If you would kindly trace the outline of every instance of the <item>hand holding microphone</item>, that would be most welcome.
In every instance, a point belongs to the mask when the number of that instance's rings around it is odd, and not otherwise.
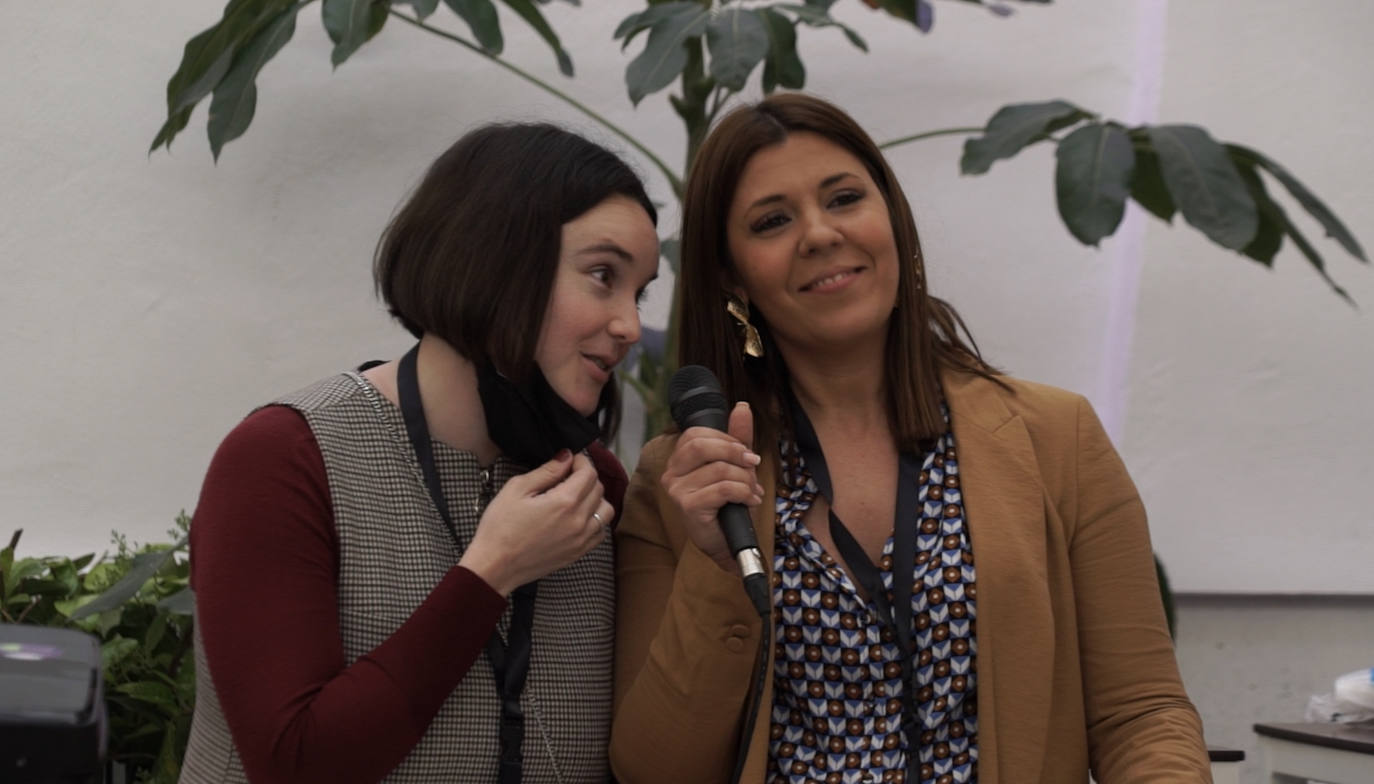
[[[771,607],[767,579],[748,508],[761,502],[764,492],[757,482],[755,468],[762,460],[748,447],[752,439],[752,414],[746,406],[738,406],[731,412],[716,377],[705,367],[690,365],[677,370],[669,384],[669,401],[674,420],[683,431],[661,480],[667,493],[681,509],[688,521],[688,535],[700,549],[727,570],[737,566],[759,615],[766,615]]]

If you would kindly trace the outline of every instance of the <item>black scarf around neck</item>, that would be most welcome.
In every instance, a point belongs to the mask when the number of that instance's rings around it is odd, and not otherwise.
[[[523,466],[532,468],[550,460],[560,450],[565,448],[575,453],[584,450],[600,435],[598,420],[609,403],[608,397],[604,390],[596,412],[589,417],[583,416],[559,396],[536,365],[526,383],[518,384],[502,375],[489,365],[478,365],[477,370],[478,386],[489,437],[506,456]]]

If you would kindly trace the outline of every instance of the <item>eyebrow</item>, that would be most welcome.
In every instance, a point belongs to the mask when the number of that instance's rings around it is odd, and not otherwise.
[[[576,251],[576,255],[593,255],[599,253],[608,253],[615,256],[622,261],[626,263],[633,263],[633,258],[630,253],[618,245],[612,242],[604,242],[584,247]]]
[[[846,178],[851,177],[857,178],[857,175],[846,171],[843,171],[827,177],[820,182],[817,190],[823,190],[833,185]],[[747,209],[752,209],[764,205],[770,204],[781,201],[785,199],[784,195],[780,194],[775,194],[763,197],[753,202]]]
[[[575,252],[575,256],[592,255],[599,253],[608,253],[614,256],[620,261],[627,265],[633,266],[633,258],[631,254],[613,242],[603,242],[582,248]],[[654,275],[648,279],[645,285],[658,279],[659,275],[656,265]]]

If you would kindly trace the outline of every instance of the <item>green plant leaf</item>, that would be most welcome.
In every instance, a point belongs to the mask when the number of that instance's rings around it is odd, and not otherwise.
[[[1146,131],[1159,158],[1161,171],[1170,193],[1184,218],[1216,243],[1233,250],[1243,250],[1254,238],[1259,225],[1255,204],[1223,147],[1212,139],[1205,129],[1189,125],[1150,126]]]
[[[255,79],[267,61],[277,54],[293,35],[299,6],[293,6],[270,24],[239,52],[230,70],[214,91],[210,106],[207,130],[213,157],[217,161],[224,144],[242,135],[249,126],[255,113],[256,95]]]
[[[464,20],[483,49],[493,54],[500,54],[503,49],[503,39],[496,8],[491,0],[444,0],[446,4],[460,17]]]
[[[553,50],[556,56],[559,69],[562,74],[569,77],[573,76],[574,72],[573,64],[569,55],[562,46],[558,36],[535,5],[529,0],[501,0],[509,7],[531,25]]]
[[[77,591],[76,587],[62,580],[52,579],[31,579],[24,582],[23,589],[28,593],[46,596],[55,600],[70,596]]]
[[[135,640],[117,636],[102,644],[101,648],[102,664],[107,674],[112,667],[118,664],[139,648],[139,642]]]
[[[174,691],[166,684],[154,681],[137,681],[123,683],[113,687],[116,692],[127,695],[144,702],[175,708],[178,704]]]
[[[776,10],[785,10],[793,13],[798,21],[812,27],[837,27],[842,31],[851,44],[865,53],[869,51],[867,43],[854,29],[835,19],[829,15],[829,4],[809,2],[805,5],[801,5],[785,3],[772,5],[768,8]]]
[[[878,7],[894,17],[916,24],[917,20],[917,9],[921,4],[921,0],[875,0]]]
[[[1238,167],[1239,176],[1247,183],[1261,219],[1260,227],[1253,242],[1241,252],[1269,266],[1271,262],[1262,258],[1267,252],[1271,261],[1280,243],[1271,237],[1275,228],[1282,234],[1287,234],[1299,250],[1333,291],[1353,306],[1355,302],[1344,288],[1338,285],[1327,272],[1323,258],[1291,220],[1284,209],[1270,198],[1252,162],[1241,162]],[[1274,228],[1266,228],[1265,223],[1271,223]],[[1273,244],[1273,253],[1268,249]]]
[[[192,108],[188,107],[169,116],[157,133],[149,149],[150,154],[160,147],[165,146],[170,149],[171,142],[176,135],[188,125],[192,112]]]
[[[678,13],[694,11],[701,8],[697,2],[688,2],[684,0],[677,0],[672,2],[654,4],[644,11],[632,14],[624,18],[613,33],[613,41],[625,37],[622,43],[623,52],[639,33],[652,27],[663,19]]]
[[[1111,235],[1119,225],[1123,217],[1135,161],[1131,141],[1125,131],[1115,125],[1089,123],[1075,130],[1062,140],[1057,148],[1056,191],[1059,213],[1074,237],[1084,244],[1097,246],[1101,239]]]
[[[185,547],[187,539],[183,539],[171,548],[141,553],[134,557],[132,565],[121,579],[94,600],[81,606],[69,616],[74,620],[118,607],[138,593],[144,583],[150,579],[181,549]]]
[[[0,598],[7,596],[17,589],[19,580],[13,576],[14,555],[18,540],[22,534],[22,528],[13,533],[10,544],[0,550]]]
[[[164,145],[169,147],[176,134],[187,126],[193,106],[211,92],[228,71],[238,48],[293,4],[294,0],[229,0],[219,22],[188,41],[184,48],[182,62],[169,80],[166,91],[168,114],[151,147],[150,152]]]
[[[1157,555],[1154,555],[1154,561],[1160,594],[1167,625],[1171,638],[1175,637],[1176,628],[1175,605],[1173,594],[1167,575],[1162,564]]]
[[[110,587],[122,577],[125,569],[115,562],[101,560],[87,572],[83,581],[84,590],[93,594],[102,592]]]
[[[194,615],[194,595],[192,590],[187,587],[160,600],[157,604],[158,609],[172,614],[190,616]]]
[[[158,613],[154,617],[143,636],[142,643],[144,650],[150,654],[155,651],[158,645],[161,641],[166,631],[168,620],[167,614],[163,613]]]
[[[347,60],[370,37],[371,11],[372,0],[322,0],[322,17],[324,26],[335,45],[331,53],[331,62],[335,68]]]
[[[1346,251],[1359,260],[1368,262],[1364,250],[1350,231],[1328,207],[1281,165],[1257,151],[1237,144],[1224,145],[1233,161],[1247,160],[1262,168],[1277,179],[1299,203],[1309,213],[1322,225],[1328,236],[1334,238]]]
[[[102,638],[107,636],[118,626],[123,622],[124,605],[101,612],[93,618],[81,619],[85,621],[94,621],[93,628]]]
[[[1030,144],[1045,139],[1051,133],[1092,117],[1089,113],[1065,101],[1056,100],[1046,102],[1003,106],[990,118],[982,136],[966,140],[960,164],[963,174],[985,174],[996,160],[1013,156]]]
[[[747,9],[737,3],[723,7],[711,16],[706,26],[707,47],[710,54],[709,73],[719,84],[733,91],[739,91],[743,88],[753,70],[769,52],[769,32],[762,19],[751,9]]]
[[[1271,268],[1273,258],[1281,248],[1284,231],[1283,222],[1276,217],[1276,208],[1269,196],[1261,178],[1251,165],[1247,165],[1237,162],[1237,172],[1245,183],[1250,194],[1256,205],[1259,222],[1255,238],[1241,252],[1245,255]]]
[[[796,33],[793,23],[781,14],[769,8],[762,8],[758,12],[766,27],[769,47],[762,78],[762,83],[765,94],[769,94],[779,86],[789,89],[799,89],[805,85],[805,67],[797,52],[797,42]]]
[[[97,596],[93,594],[87,594],[76,597],[60,600],[54,602],[54,608],[62,615],[70,618],[72,613],[78,608],[94,600]]]
[[[31,558],[24,558],[17,561],[12,561],[8,566],[0,565],[4,567],[4,581],[5,595],[7,596],[19,590],[21,583],[43,573],[47,569],[40,560]]]
[[[651,29],[644,49],[626,68],[626,81],[630,99],[636,106],[646,96],[666,87],[682,72],[688,61],[687,40],[701,36],[711,14],[706,8],[692,3],[692,8],[679,11],[658,21]]]
[[[1176,207],[1161,174],[1158,157],[1149,145],[1148,135],[1143,133],[1137,137],[1137,131],[1132,131],[1132,138],[1137,142],[1135,146],[1135,170],[1131,187],[1131,197],[1147,210],[1167,223],[1171,223]]]
[[[414,10],[418,19],[422,21],[432,14],[437,8],[439,0],[397,0],[397,4],[409,4]]]

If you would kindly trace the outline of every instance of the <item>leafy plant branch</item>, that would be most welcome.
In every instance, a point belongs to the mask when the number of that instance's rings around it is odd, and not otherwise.
[[[884,142],[883,148],[945,136],[966,136],[959,168],[966,175],[986,174],[994,163],[1041,142],[1055,145],[1054,193],[1062,221],[1077,241],[1095,246],[1118,229],[1130,199],[1167,223],[1177,214],[1211,241],[1269,267],[1287,237],[1337,296],[1351,299],[1330,275],[1324,258],[1270,194],[1264,180],[1277,181],[1347,253],[1367,263],[1364,250],[1332,210],[1274,160],[1244,145],[1219,143],[1199,126],[1172,124],[1127,127],[1062,100],[1005,105],[983,126],[935,129]],[[623,72],[628,97],[633,105],[676,84],[667,99],[687,131],[683,172],[688,171],[712,121],[758,72],[762,91],[804,88],[807,70],[798,48],[798,29],[837,29],[857,50],[869,51],[863,37],[831,13],[838,0],[750,3],[709,0],[648,1],[644,9],[622,18],[610,35],[625,50],[643,41]],[[152,148],[169,143],[187,125],[194,105],[211,96],[207,133],[216,159],[225,144],[245,132],[255,111],[257,73],[291,37],[298,12],[313,0],[230,0],[219,23],[187,42],[181,64],[167,84],[168,114]],[[573,96],[502,57],[504,42],[495,0],[443,0],[469,28],[473,41],[427,23],[440,0],[322,0],[322,20],[334,44],[330,60],[338,67],[394,18],[477,53],[569,105],[620,138],[649,160],[681,200],[684,180],[643,142]],[[678,314],[675,302],[660,345],[639,352],[632,385],[646,406],[646,433],[654,433],[668,422],[664,396],[675,356]],[[533,0],[498,0],[537,32],[554,54],[561,74],[573,76],[573,61]],[[933,28],[935,7],[927,0],[864,0],[865,5],[924,33]],[[1012,7],[992,0],[959,0],[1007,17]],[[677,269],[671,238],[664,240],[665,258]]]

